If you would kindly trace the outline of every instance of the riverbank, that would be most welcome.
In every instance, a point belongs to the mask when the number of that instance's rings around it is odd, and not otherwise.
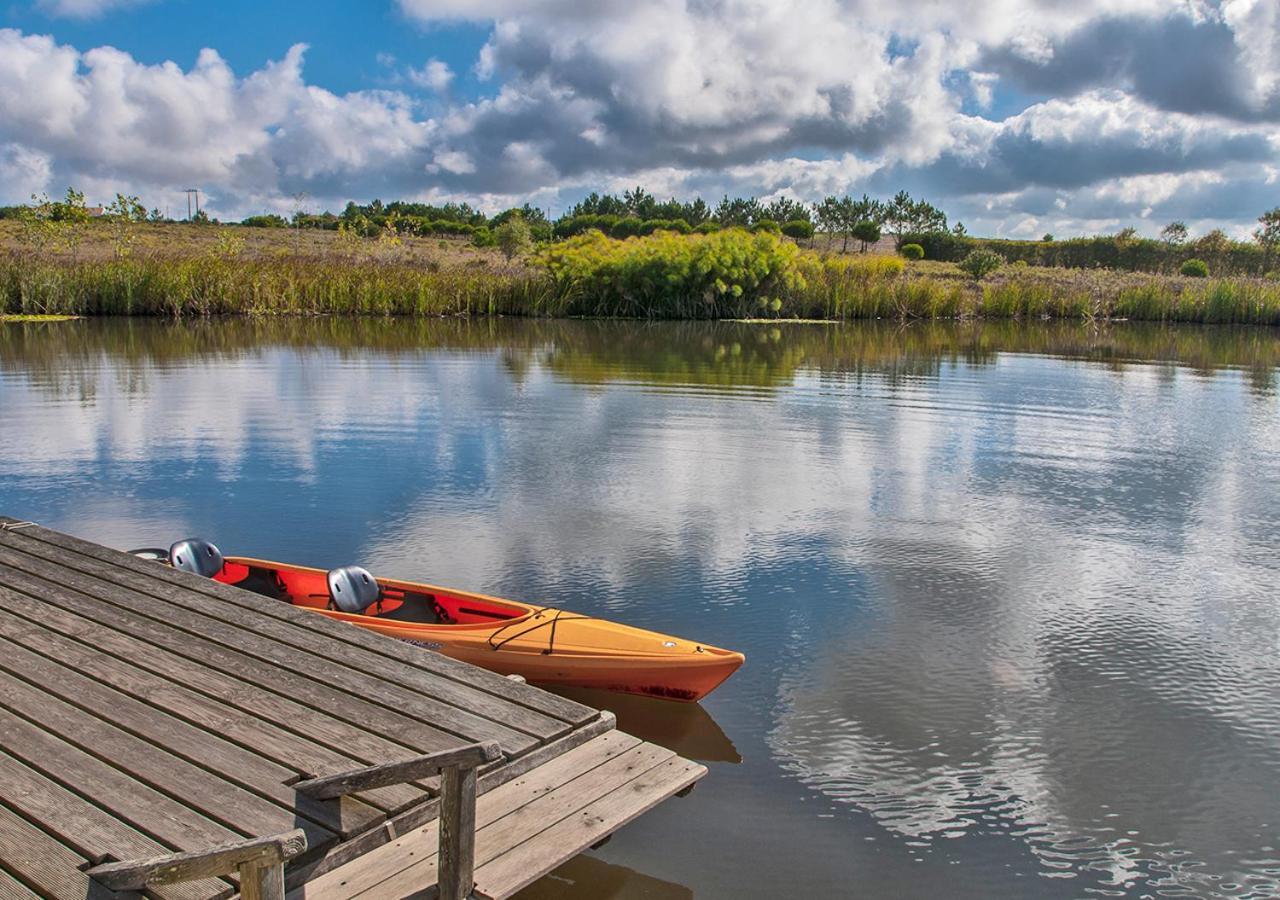
[[[1206,279],[1112,271],[1005,266],[979,282],[949,263],[911,262],[883,254],[822,254],[772,234],[733,231],[689,236],[664,233],[621,241],[593,233],[540,247],[514,260],[456,241],[315,240],[291,246],[288,232],[249,249],[240,234],[251,229],[197,229],[192,226],[150,226],[145,249],[116,259],[88,241],[73,252],[25,249],[9,243],[0,263],[0,314],[213,316],[338,315],[812,319],[1013,318],[1115,319],[1234,324],[1280,325],[1280,281],[1251,278]],[[163,241],[163,229],[173,227],[172,241]]]

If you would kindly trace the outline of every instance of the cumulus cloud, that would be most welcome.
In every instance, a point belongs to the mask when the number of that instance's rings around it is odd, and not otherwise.
[[[1274,125],[1280,117],[1280,14],[1274,0],[965,0],[927,7],[860,0],[654,0],[643,5],[619,0],[398,0],[404,15],[426,24],[466,20],[490,29],[471,72],[492,85],[479,99],[459,96],[456,71],[438,58],[394,76],[399,89],[335,94],[305,81],[302,47],[239,79],[214,50],[204,51],[194,67],[147,66],[110,47],[80,51],[43,37],[0,31],[0,141],[46,161],[49,179],[111,179],[162,191],[199,182],[222,210],[263,208],[300,189],[320,202],[375,196],[486,197],[499,204],[540,197],[559,209],[586,190],[640,183],[665,194],[717,196],[721,192],[816,199],[827,193],[922,191],[954,213],[993,229],[1080,228],[1161,217],[1191,196],[1214,204],[1202,217],[1241,226],[1258,213],[1248,192],[1280,169]]]
[[[173,64],[145,65],[123,52],[106,46],[82,53],[43,37],[0,29],[0,141],[22,148],[27,158],[48,157],[47,178],[79,183],[106,180],[148,196],[193,184],[201,185],[223,209],[260,205],[304,188],[319,196],[341,196],[354,185],[407,192],[421,187],[432,123],[415,118],[411,99],[397,92],[355,92],[340,96],[305,83],[301,73],[305,45],[295,45],[284,58],[240,79],[214,50],[204,50],[188,72]],[[6,179],[3,190],[13,199],[13,187]]]

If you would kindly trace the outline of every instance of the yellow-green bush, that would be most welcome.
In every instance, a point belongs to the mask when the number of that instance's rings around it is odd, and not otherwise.
[[[563,298],[562,310],[568,314],[684,318],[742,317],[759,314],[759,299],[781,299],[802,293],[819,263],[817,258],[767,230],[755,234],[736,228],[709,234],[680,235],[664,231],[623,241],[592,231],[543,248],[538,257]]]

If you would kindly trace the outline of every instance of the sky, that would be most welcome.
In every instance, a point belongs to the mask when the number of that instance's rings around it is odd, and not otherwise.
[[[467,200],[491,212],[527,201],[558,216],[587,193],[643,186],[660,197],[788,196],[809,203],[831,193],[889,197],[902,188],[934,202],[976,234],[1031,238],[1104,233],[1130,226],[1152,236],[1171,220],[1184,220],[1195,235],[1216,227],[1246,238],[1260,213],[1280,204],[1280,0],[652,0],[6,0],[0,0],[0,204],[77,186],[96,204],[124,191],[175,215],[186,214],[185,188],[200,188],[209,214],[228,219],[269,211],[340,209],[350,199]]]

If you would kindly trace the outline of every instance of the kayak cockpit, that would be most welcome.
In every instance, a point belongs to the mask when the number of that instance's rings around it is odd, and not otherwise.
[[[512,620],[527,615],[530,610],[518,604],[496,602],[485,598],[457,595],[423,585],[380,581],[377,598],[361,611],[348,614],[414,624],[437,625],[465,625],[488,624]],[[214,580],[297,606],[319,610],[334,610],[327,573],[322,570],[266,564],[262,561],[228,558],[220,572],[213,576]]]

